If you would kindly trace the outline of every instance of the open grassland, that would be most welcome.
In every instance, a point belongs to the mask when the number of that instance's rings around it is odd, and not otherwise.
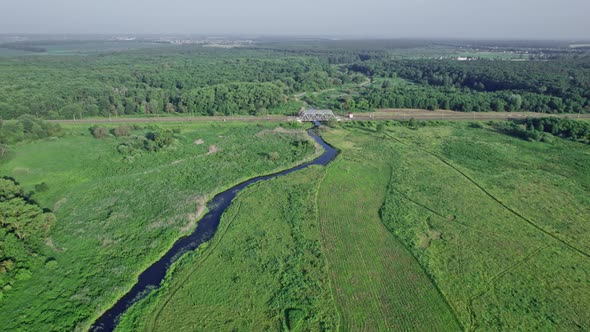
[[[117,145],[127,139],[110,136],[102,139],[91,138],[87,126],[69,126],[65,137],[15,145],[11,147],[12,155],[0,163],[0,175],[15,177],[27,191],[34,189],[36,184],[45,183],[45,190],[32,196],[42,207],[53,210],[58,220],[48,236],[42,253],[52,261],[51,265],[32,272],[29,280],[19,280],[9,289],[4,289],[0,307],[0,330],[50,331],[84,330],[131,287],[139,273],[164,253],[179,236],[190,232],[205,209],[205,203],[212,195],[248,178],[286,168],[312,157],[314,144],[300,144],[308,138],[303,131],[273,130],[274,125],[201,123],[195,124],[169,123],[162,128],[180,128],[176,143],[168,148],[127,158],[117,151]],[[154,128],[138,128],[132,133],[140,135]]]
[[[450,309],[432,282],[416,260],[397,238],[385,227],[380,218],[380,210],[383,205],[392,170],[386,156],[379,154],[381,142],[365,135],[354,140],[359,146],[351,145],[351,140],[342,135],[348,132],[341,131],[337,134],[331,134],[327,136],[343,153],[338,160],[329,166],[319,192],[319,217],[322,240],[334,285],[334,293],[342,315],[342,331],[411,330],[419,331],[432,330],[458,330],[459,326]]]
[[[384,162],[391,168],[391,178],[381,213],[382,221],[410,251],[438,287],[463,327],[468,330],[587,330],[590,319],[587,309],[590,304],[590,257],[588,216],[590,212],[590,150],[587,145],[558,139],[551,143],[528,142],[500,134],[488,127],[472,128],[463,122],[415,129],[398,126],[388,127],[380,134],[369,126],[327,132],[324,137],[343,150],[343,157],[350,151],[359,151],[355,162],[365,166],[356,169],[348,167],[360,184],[346,188],[336,188],[335,192],[344,197],[348,191],[372,184],[363,175],[377,173]],[[364,192],[338,208],[346,210],[347,206],[359,201],[359,210],[366,197],[374,196],[382,188]],[[352,317],[363,310],[365,306],[356,306],[347,316]],[[345,275],[342,271],[334,277],[336,287],[347,284],[337,282]],[[338,183],[345,183],[346,171],[341,171]],[[364,239],[371,243],[376,242],[374,236]],[[329,171],[321,190],[328,182],[331,172]],[[344,215],[355,215],[354,209]],[[349,301],[358,299],[348,296]]]
[[[124,315],[118,330],[195,331],[284,330],[301,331],[335,330],[337,313],[330,292],[329,279],[322,253],[315,204],[319,182],[325,169],[315,166],[289,175],[253,185],[240,193],[223,216],[217,233],[211,242],[180,260],[164,282],[164,286],[137,304]]]

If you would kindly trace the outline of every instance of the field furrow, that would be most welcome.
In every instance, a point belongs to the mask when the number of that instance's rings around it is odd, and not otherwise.
[[[342,330],[363,331],[406,330],[453,330],[459,327],[453,314],[441,295],[415,259],[397,239],[385,228],[380,219],[379,210],[383,204],[391,171],[388,165],[382,164],[363,165],[343,158],[329,167],[326,176],[321,185],[319,195],[319,217],[323,246],[330,268],[335,290],[335,297],[343,315]]]

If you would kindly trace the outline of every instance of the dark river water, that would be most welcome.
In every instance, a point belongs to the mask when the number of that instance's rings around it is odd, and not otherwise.
[[[199,245],[210,240],[216,232],[222,215],[240,191],[251,184],[281,176],[303,169],[312,165],[326,165],[337,156],[337,151],[329,145],[311,129],[307,133],[324,148],[324,153],[312,161],[274,174],[253,178],[237,185],[215,196],[208,204],[209,211],[198,223],[197,227],[193,233],[176,241],[170,250],[161,258],[140,274],[137,282],[130,291],[117,301],[114,305],[95,321],[90,331],[112,331],[116,326],[118,318],[138,299],[146,295],[150,291],[158,287],[165,276],[170,265],[186,252],[195,250]]]

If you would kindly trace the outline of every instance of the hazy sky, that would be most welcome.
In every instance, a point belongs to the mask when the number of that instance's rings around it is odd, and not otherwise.
[[[372,0],[300,0],[294,1],[276,0],[54,0],[0,0],[0,33],[168,33],[310,35],[340,35],[373,37],[425,37],[480,38],[590,39],[590,0]]]

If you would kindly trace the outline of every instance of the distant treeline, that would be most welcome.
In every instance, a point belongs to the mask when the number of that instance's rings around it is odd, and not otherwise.
[[[4,48],[8,49],[26,51],[38,53],[42,53],[47,52],[47,49],[46,49],[42,47],[31,44],[19,42],[17,43],[4,43],[0,44],[0,48]]]
[[[414,86],[393,87],[389,84],[384,84],[381,89],[377,88],[370,89],[357,98],[356,102],[365,100],[369,108],[391,107],[396,108],[447,109],[470,112],[489,111],[527,111],[547,113],[559,113],[586,112],[590,111],[590,58],[586,58],[546,61],[527,61],[521,62],[481,60],[473,61],[431,60],[409,60],[391,61],[385,60],[369,61],[348,65],[350,70],[371,77],[403,78],[418,84]]]
[[[70,56],[0,58],[0,74],[3,78],[0,82],[0,117],[7,119],[17,117],[23,114],[32,114],[46,118],[71,118],[83,116],[102,116],[132,114],[148,114],[174,112],[208,115],[213,114],[243,114],[254,113],[263,108],[272,107],[287,101],[286,96],[301,91],[315,91],[352,81],[357,74],[349,75],[336,69],[318,58],[293,56],[288,57],[261,51],[237,50],[195,50],[188,52],[147,51],[82,57]]]
[[[112,54],[99,54],[84,56],[0,57],[0,118],[11,119],[26,114],[55,119],[134,114],[189,113],[200,115],[260,114],[284,111],[286,105],[293,102],[297,93],[318,91],[366,81],[368,77],[376,80],[389,79],[382,86],[370,85],[341,96],[338,100],[314,100],[307,95],[313,106],[324,106],[339,110],[367,111],[378,108],[450,109],[460,111],[529,111],[549,113],[574,112],[588,112],[590,108],[590,59],[573,56],[558,60],[517,62],[505,61],[393,60],[389,48],[412,47],[413,43],[385,45],[377,42],[349,41],[350,45],[330,42],[319,43],[265,44],[262,48],[239,49],[207,49],[200,47],[131,51]],[[400,78],[414,83],[410,85],[391,84]]]

